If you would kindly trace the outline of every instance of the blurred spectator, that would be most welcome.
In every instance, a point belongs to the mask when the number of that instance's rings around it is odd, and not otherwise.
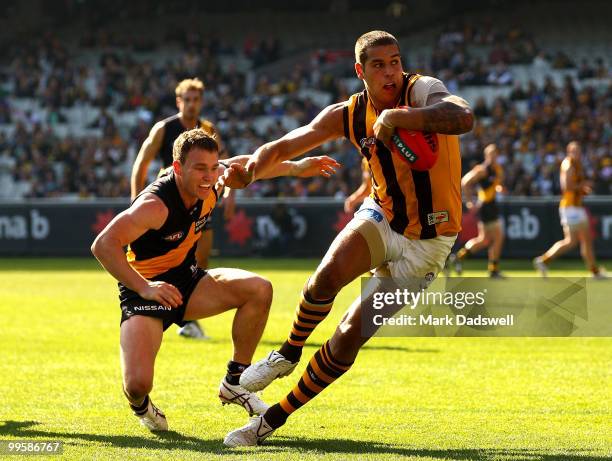
[[[0,174],[12,178],[11,196],[38,197],[66,195],[85,197],[128,197],[128,176],[136,150],[147,135],[152,122],[175,113],[173,90],[179,79],[198,76],[208,85],[203,105],[204,116],[216,122],[231,154],[249,154],[266,141],[278,138],[291,129],[310,122],[326,104],[345,100],[354,89],[344,68],[341,75],[333,68],[352,54],[345,50],[321,50],[312,54],[312,59],[279,74],[268,65],[292,55],[278,36],[246,37],[241,46],[232,46],[214,35],[191,28],[170,31],[163,37],[116,36],[100,26],[83,35],[75,46],[50,33],[39,40],[10,44],[1,58],[5,81],[0,94],[0,125],[7,126],[10,136],[0,135]],[[560,87],[550,76],[541,87],[531,80],[526,87],[517,82],[507,98],[479,97],[473,106],[478,120],[473,132],[461,138],[465,169],[477,160],[485,145],[495,141],[500,149],[499,161],[507,171],[509,194],[544,195],[559,193],[558,164],[563,155],[562,145],[576,138],[584,145],[586,170],[593,176],[595,193],[610,193],[612,171],[610,113],[612,105],[612,84],[606,92],[579,83],[586,78],[609,79],[609,71],[602,57],[594,61],[582,60],[576,74],[578,82],[567,76]],[[440,77],[452,93],[465,86],[512,85],[511,63],[531,64],[531,70],[547,76],[553,67],[565,69],[574,65],[564,52],[551,52],[552,61],[518,24],[502,29],[492,20],[467,24],[451,23],[436,37],[431,55],[411,56],[414,61],[409,70]],[[330,180],[279,179],[255,184],[242,195],[276,197],[325,195],[343,198],[360,183],[359,154],[347,142],[334,142],[317,151],[335,156],[345,166]],[[159,45],[167,41],[180,45],[180,52]],[[102,22],[104,7],[93,15]]]
[[[589,65],[587,59],[583,58],[581,62],[580,66],[578,70],[578,78],[581,79],[587,79],[594,78],[595,74],[595,69]]]

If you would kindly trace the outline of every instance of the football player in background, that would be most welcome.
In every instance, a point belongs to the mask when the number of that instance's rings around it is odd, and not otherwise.
[[[591,183],[585,177],[581,160],[581,145],[576,141],[572,141],[567,145],[566,156],[560,166],[560,180],[562,196],[559,206],[560,221],[563,228],[564,239],[556,242],[553,246],[542,255],[535,258],[533,262],[536,269],[545,278],[548,273],[548,265],[553,260],[580,244],[580,253],[585,264],[595,279],[608,279],[605,271],[597,266],[587,212],[582,203],[583,197],[591,192]]]
[[[354,212],[355,208],[359,205],[370,195],[372,188],[371,174],[369,170],[369,166],[366,158],[364,157],[361,162],[362,180],[359,187],[350,195],[344,200],[344,212],[348,214]]]
[[[449,255],[449,264],[453,266],[459,276],[462,272],[462,261],[469,256],[475,254],[484,248],[488,248],[488,269],[490,278],[504,278],[499,271],[499,262],[504,240],[504,230],[499,215],[499,211],[496,201],[497,192],[503,192],[503,170],[497,162],[498,150],[496,144],[488,144],[484,150],[484,162],[477,165],[464,176],[461,181],[464,196],[469,198],[465,205],[469,208],[476,207],[478,215],[478,235],[470,240],[455,254]],[[474,186],[478,187],[478,199],[475,204],[471,199]]]

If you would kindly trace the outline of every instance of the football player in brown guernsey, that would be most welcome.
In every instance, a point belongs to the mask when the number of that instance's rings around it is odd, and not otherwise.
[[[242,182],[246,184],[265,176],[281,162],[307,152],[329,141],[343,137],[351,141],[368,162],[372,177],[372,191],[350,222],[333,242],[315,272],[306,283],[300,298],[292,328],[281,347],[247,369],[239,382],[250,391],[261,390],[275,379],[290,374],[299,362],[304,344],[317,325],[326,318],[339,291],[356,278],[374,268],[376,274],[369,283],[376,289],[378,277],[390,276],[395,284],[408,290],[418,291],[428,286],[442,268],[460,229],[461,217],[461,164],[458,135],[470,131],[473,124],[472,110],[464,100],[449,93],[442,82],[435,78],[404,72],[398,42],[391,34],[383,31],[372,31],[360,36],[355,45],[355,72],[366,88],[345,102],[330,105],[322,110],[310,124],[293,130],[278,140],[265,144],[256,151],[245,167],[230,164],[230,169],[242,175]],[[224,441],[227,446],[256,445],[285,423],[288,417],[349,370],[367,337],[361,336],[362,302],[369,304],[365,294],[349,307],[333,335],[312,357],[299,381],[281,401],[243,427],[228,433]],[[438,133],[439,156],[435,165],[428,171],[411,170],[408,162],[391,152],[389,142],[396,128]]]
[[[587,212],[583,204],[583,197],[591,192],[591,182],[585,177],[581,157],[581,145],[576,141],[572,141],[567,145],[566,156],[560,166],[560,179],[562,195],[559,205],[559,213],[564,235],[563,239],[554,243],[543,255],[536,257],[533,261],[535,268],[545,278],[548,274],[548,265],[555,259],[580,244],[580,253],[585,264],[590,271],[594,279],[609,279],[605,270],[597,265]]]
[[[449,255],[449,265],[453,266],[459,276],[462,272],[462,261],[469,256],[475,254],[483,248],[488,248],[488,270],[491,278],[504,278],[499,269],[499,261],[504,240],[504,233],[496,200],[497,193],[503,191],[503,170],[497,162],[497,156],[498,150],[496,144],[488,144],[484,150],[485,161],[470,170],[462,179],[462,186],[466,197],[471,198],[473,186],[478,186],[478,201],[474,204],[470,199],[466,204],[468,208],[476,207],[479,219],[478,226],[478,235],[470,240],[455,254]]]
[[[200,114],[203,102],[204,85],[202,81],[196,78],[182,80],[175,88],[176,104],[178,113],[155,124],[142,145],[133,165],[131,177],[131,197],[132,201],[143,190],[146,184],[148,170],[153,159],[159,156],[161,163],[160,176],[168,168],[172,166],[173,158],[172,150],[174,141],[182,132],[199,127],[216,140],[220,146],[220,157],[225,159],[226,153],[218,132],[215,127],[210,121],[200,118]],[[207,269],[213,238],[212,221],[209,217],[202,231],[196,250],[196,259],[200,268]],[[208,338],[198,321],[190,321],[178,330],[179,335],[190,338],[201,339]],[[234,198],[232,192],[224,201],[224,215],[229,218],[234,208]]]
[[[124,392],[134,413],[141,423],[152,431],[168,430],[166,416],[154,406],[149,396],[152,389],[155,358],[160,347],[164,330],[174,323],[181,325],[188,321],[212,316],[236,308],[232,329],[233,354],[219,389],[221,403],[231,403],[242,406],[251,414],[262,414],[268,406],[254,394],[239,386],[240,373],[248,366],[266,323],[272,296],[272,288],[269,281],[253,273],[237,269],[218,268],[206,272],[196,264],[195,251],[200,234],[216,203],[225,179],[231,182],[231,175],[219,178],[225,167],[219,160],[218,143],[202,129],[194,129],[180,134],[174,143],[172,169],[142,191],[129,208],[118,215],[97,237],[92,245],[92,252],[108,272],[118,280],[121,312],[120,341]],[[339,164],[329,157],[318,157],[284,162],[266,177],[331,175]],[[237,156],[230,161],[245,164],[248,156]]]

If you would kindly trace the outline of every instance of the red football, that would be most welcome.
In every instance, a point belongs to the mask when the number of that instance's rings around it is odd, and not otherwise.
[[[438,141],[436,133],[412,131],[401,128],[397,128],[392,137],[392,150],[394,154],[399,155],[401,159],[409,163],[412,169],[420,171],[425,171],[431,169],[435,164],[438,158]]]

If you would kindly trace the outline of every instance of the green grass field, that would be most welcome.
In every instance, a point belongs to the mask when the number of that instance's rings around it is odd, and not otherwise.
[[[68,259],[2,259],[0,269],[0,439],[63,440],[65,459],[258,459],[297,460],[322,459],[507,460],[612,460],[612,338],[375,338],[365,346],[351,371],[296,414],[265,445],[252,449],[224,449],[221,442],[226,432],[247,422],[246,412],[235,406],[222,407],[217,398],[217,388],[231,353],[230,327],[232,312],[203,322],[213,340],[198,342],[178,338],[174,327],[167,331],[157,362],[153,399],[167,414],[172,431],[160,437],[146,432],[130,413],[122,393],[118,353],[119,315],[115,282],[92,260]],[[276,290],[270,319],[255,359],[260,358],[286,337],[301,286],[318,262],[313,260],[215,260],[214,266],[235,266],[255,271],[271,279]],[[359,292],[359,282],[351,284],[339,296],[330,317],[316,329],[304,354],[309,357],[332,332],[345,307]],[[307,363],[304,359],[296,373],[271,385],[262,395],[267,402],[274,403],[293,386]],[[587,275],[579,262],[569,261],[556,264],[558,275]],[[534,275],[525,262],[504,262],[507,275]],[[482,260],[468,262],[468,275],[484,275]]]

